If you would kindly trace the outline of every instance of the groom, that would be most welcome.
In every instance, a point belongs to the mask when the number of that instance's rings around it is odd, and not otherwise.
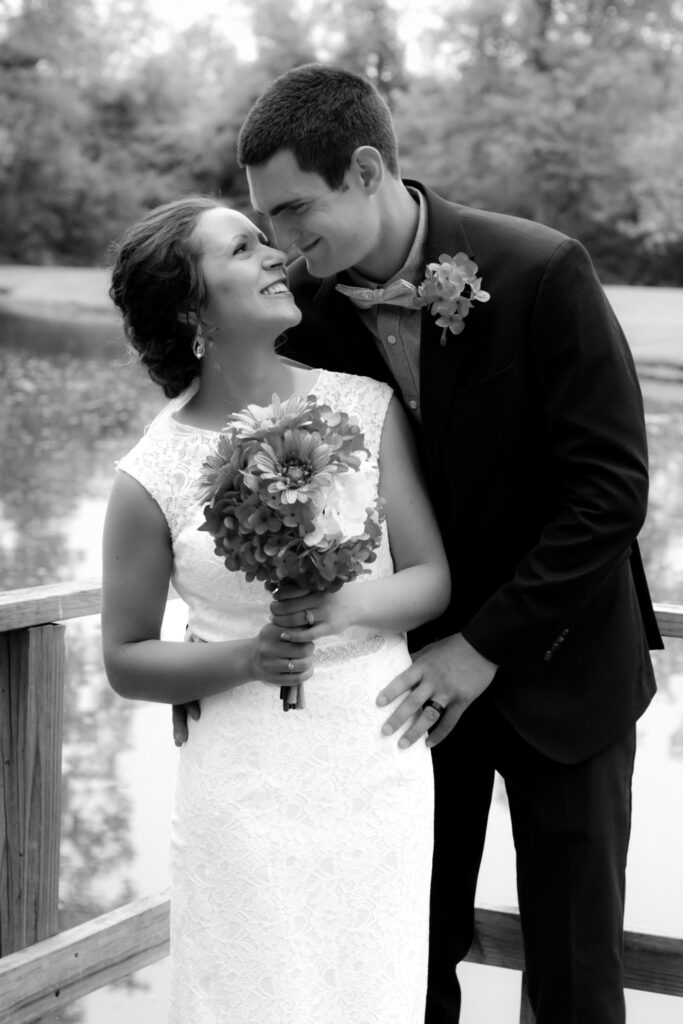
[[[631,354],[584,249],[575,241],[542,225],[449,203],[419,182],[400,180],[396,137],[388,109],[372,86],[356,75],[331,67],[309,64],[284,74],[265,91],[245,119],[238,146],[255,209],[271,220],[278,246],[301,254],[291,268],[291,286],[305,317],[286,339],[284,353],[309,364],[387,380],[402,398],[412,420],[450,561],[453,584],[452,605],[439,621],[411,636],[417,660],[380,695],[380,704],[406,694],[384,729],[393,732],[412,720],[402,746],[432,732],[437,802],[427,1023],[457,1022],[461,997],[454,969],[472,940],[474,898],[495,769],[505,779],[512,821],[529,993],[538,1024],[624,1024],[621,942],[636,720],[647,707],[655,687],[648,648],[661,646],[636,541],[646,511],[648,476],[642,402]],[[382,288],[399,279],[417,287],[440,255],[468,255],[489,298],[453,321],[459,334],[438,326],[430,308],[418,308],[413,287]]]

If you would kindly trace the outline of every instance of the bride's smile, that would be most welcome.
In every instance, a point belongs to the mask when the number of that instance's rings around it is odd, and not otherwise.
[[[237,211],[218,207],[205,211],[199,219],[191,241],[200,249],[199,267],[207,294],[201,317],[205,322],[219,328],[222,338],[271,341],[287,328],[298,323],[301,315],[287,286],[284,253],[270,245],[265,235],[246,217]]]

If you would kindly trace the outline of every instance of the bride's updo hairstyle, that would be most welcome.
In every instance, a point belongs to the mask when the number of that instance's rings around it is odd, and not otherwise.
[[[171,398],[181,393],[198,374],[198,361],[191,350],[205,296],[205,287],[199,267],[200,250],[192,243],[192,236],[202,213],[223,205],[209,197],[191,195],[162,205],[152,210],[125,231],[110,248],[111,284],[109,295],[122,314],[125,335],[153,380],[161,386],[166,396]]]

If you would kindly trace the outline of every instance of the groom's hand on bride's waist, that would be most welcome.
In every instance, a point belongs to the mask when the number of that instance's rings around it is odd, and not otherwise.
[[[385,706],[405,695],[382,727],[384,735],[392,735],[407,723],[411,723],[399,741],[399,747],[409,747],[428,732],[427,745],[431,747],[442,741],[450,733],[465,710],[490,685],[498,667],[484,657],[459,633],[424,647],[415,657],[412,665],[394,679],[377,697],[377,705]]]

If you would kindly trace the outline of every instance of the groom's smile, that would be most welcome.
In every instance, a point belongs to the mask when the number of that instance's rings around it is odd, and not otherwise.
[[[252,205],[256,211],[269,218],[279,247],[286,251],[296,248],[304,256],[310,274],[320,278],[330,276],[360,262],[372,246],[373,232],[372,211],[360,177],[352,166],[346,174],[341,189],[331,188],[320,174],[302,170],[291,150],[280,150],[268,160],[246,168]]]

